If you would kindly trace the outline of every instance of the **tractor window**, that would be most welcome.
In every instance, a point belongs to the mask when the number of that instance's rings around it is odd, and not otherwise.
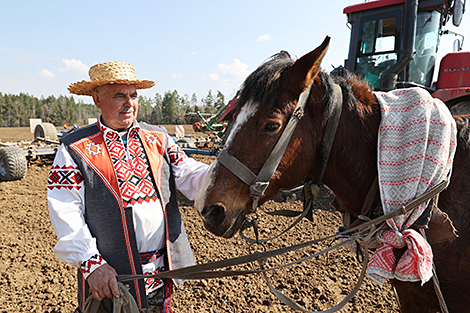
[[[397,60],[396,46],[398,42],[398,31],[396,25],[396,16],[390,16],[381,19],[365,21],[363,23],[361,40],[358,46],[360,50],[356,62],[355,72],[368,80],[370,84],[376,88],[380,88],[380,76],[392,66]]]
[[[431,12],[419,12],[417,19],[417,26],[415,44],[415,55],[408,68],[409,73],[408,80],[428,87],[432,86],[432,80],[433,76],[440,30],[440,14],[435,11]]]

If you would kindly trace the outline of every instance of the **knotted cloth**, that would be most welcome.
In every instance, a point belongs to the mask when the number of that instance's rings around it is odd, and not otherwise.
[[[388,279],[395,278],[402,281],[416,281],[427,282],[432,276],[432,260],[433,256],[431,248],[427,242],[419,233],[412,229],[408,229],[401,232],[389,229],[378,233],[377,240],[382,243],[376,250],[372,256],[368,264],[368,275],[374,280],[382,284]],[[406,246],[408,248],[397,262],[392,248],[403,248]]]
[[[450,112],[443,102],[434,98],[423,88],[398,89],[390,92],[374,92],[381,108],[382,120],[379,128],[378,145],[378,169],[379,187],[384,215],[394,211],[407,204],[447,178],[450,172],[456,147],[456,128],[455,121]],[[368,274],[370,278],[380,283],[390,278],[394,278],[404,281],[419,281],[423,284],[432,277],[432,249],[423,237],[414,230],[407,230],[419,217],[425,209],[428,203],[424,203],[404,216],[398,216],[386,222],[392,230],[382,231],[379,235],[383,241],[370,260],[368,268]],[[404,247],[406,243],[408,249],[399,261],[397,266],[393,253],[393,247]]]

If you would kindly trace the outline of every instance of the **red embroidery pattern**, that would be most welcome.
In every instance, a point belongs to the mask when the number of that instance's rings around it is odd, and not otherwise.
[[[163,280],[160,278],[146,278],[144,279],[145,283],[145,287],[147,292],[150,292],[161,286],[163,284]],[[154,275],[165,271],[165,267],[163,266],[155,269],[154,271],[150,272],[144,272],[144,275]]]
[[[155,189],[146,155],[143,148],[140,140],[136,131],[131,130],[129,134],[128,144],[129,158],[126,154],[125,148],[120,137],[117,133],[109,132],[105,136],[110,155],[115,168],[121,193],[125,206],[129,206],[138,203],[157,201],[158,197]]]
[[[426,118],[420,118],[422,119],[417,119],[410,122],[403,126],[388,125],[380,127],[379,131],[391,130],[398,131],[404,131],[411,126],[424,123],[439,125],[443,125],[447,127],[447,123],[444,121],[435,120]]]
[[[80,268],[80,270],[82,274],[86,278],[90,274],[97,268],[102,265],[106,263],[100,254],[95,254],[87,260],[81,263]]]
[[[157,251],[153,251],[141,253],[140,254],[141,263],[143,264],[147,264],[155,261],[166,253],[166,249],[164,248]]]
[[[80,185],[83,181],[83,177],[79,171],[78,167],[68,166],[64,166],[54,165],[51,169],[48,180],[48,189],[53,190],[54,188],[58,189],[65,188],[70,190],[74,189],[78,190],[82,187]]]
[[[140,257],[142,265],[147,264],[153,262],[160,258],[164,256],[166,252],[165,248],[164,248],[157,251],[151,251],[143,253],[140,253]],[[163,282],[161,278],[147,278],[145,279],[146,285],[146,292],[150,292],[161,286]],[[160,266],[162,267],[158,267],[153,271],[149,272],[149,271],[145,272],[144,275],[152,275],[160,273],[164,271],[165,271],[165,266]]]
[[[175,145],[170,146],[167,151],[168,154],[170,158],[172,164],[176,166],[187,157],[186,155],[179,146],[175,144]]]

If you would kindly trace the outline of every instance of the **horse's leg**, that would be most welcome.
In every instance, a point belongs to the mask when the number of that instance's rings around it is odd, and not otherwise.
[[[420,282],[404,282],[394,279],[389,281],[395,289],[397,294],[400,306],[400,313],[414,313],[418,312],[423,313],[435,313],[440,311],[438,300],[433,288],[432,281],[428,282],[422,286]]]
[[[440,287],[449,312],[470,313],[470,301],[469,282],[467,277],[469,277],[470,259],[461,251],[465,250],[458,244],[460,240],[456,240],[432,245],[434,255],[434,259],[437,269],[437,276],[440,282]],[[431,279],[423,287],[419,282],[413,283],[394,280],[389,281],[395,287],[401,308],[401,313],[409,313],[418,312],[429,313],[441,312],[438,299]],[[395,255],[397,259],[402,255],[405,249],[395,250]]]
[[[395,289],[397,294],[400,306],[400,313],[413,313],[417,312],[424,313],[433,313],[440,312],[439,303],[433,287],[432,279],[421,287],[421,282],[404,282],[394,279],[390,280],[390,282]],[[394,253],[397,261],[402,256],[406,249],[394,249]]]

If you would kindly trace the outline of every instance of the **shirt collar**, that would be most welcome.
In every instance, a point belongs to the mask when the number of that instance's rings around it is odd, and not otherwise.
[[[98,120],[97,125],[99,129],[103,134],[105,138],[107,137],[113,139],[117,138],[120,134],[118,132],[106,126],[102,123],[102,117],[101,114]],[[135,119],[129,131],[129,138],[133,137],[136,134],[140,135],[141,129],[139,125]]]

